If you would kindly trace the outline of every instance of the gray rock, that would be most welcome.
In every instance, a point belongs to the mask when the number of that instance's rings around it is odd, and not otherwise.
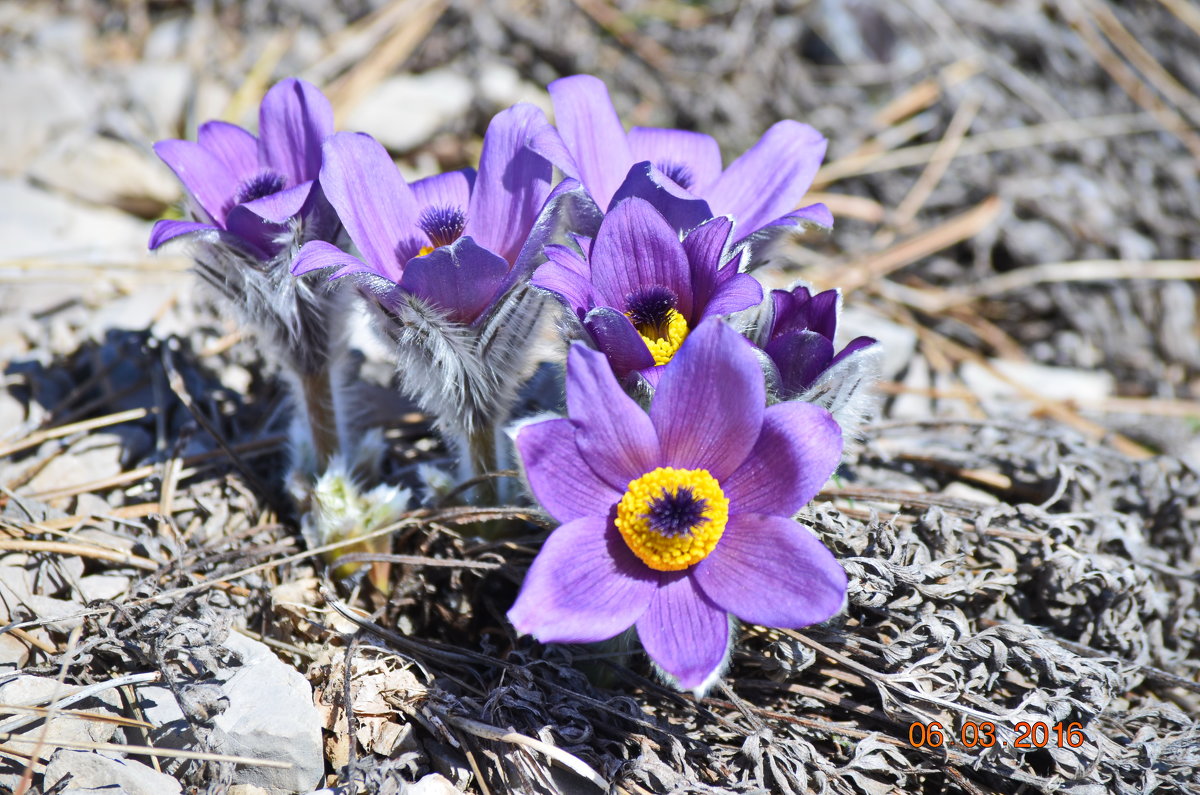
[[[474,94],[471,82],[459,74],[446,70],[432,70],[419,75],[399,75],[380,82],[349,115],[346,128],[369,133],[390,150],[400,152],[408,151],[430,140],[433,135],[466,113],[470,107]]]
[[[61,749],[55,753],[47,765],[44,775],[45,789],[55,786],[66,777],[71,776],[63,795],[76,794],[115,795],[120,792],[129,795],[178,795],[181,791],[181,784],[171,776],[156,771],[146,765],[129,760],[112,758],[93,752]]]
[[[30,165],[27,174],[34,180],[55,190],[91,203],[115,207],[142,217],[154,218],[180,197],[180,189],[172,173],[149,149],[139,149],[125,142],[98,135],[81,132],[61,139],[47,148]]]
[[[228,704],[214,721],[225,737],[210,750],[220,753],[291,763],[291,769],[259,768],[247,765],[238,767],[231,783],[260,787],[273,794],[290,793],[311,790],[319,784],[325,771],[320,715],[314,704],[311,686],[296,669],[280,661],[266,645],[232,632],[223,645],[241,656],[242,665],[225,670],[221,687]],[[145,687],[138,690],[139,700],[147,719],[158,727],[157,740],[160,744],[177,745],[186,742],[188,736],[182,724],[182,715],[169,692],[160,687]]]
[[[13,740],[6,741],[18,748],[29,749],[31,744],[20,742],[21,738],[38,739],[48,751],[57,743],[95,743],[108,742],[118,730],[117,724],[59,714],[50,719],[48,727],[40,720],[27,722],[28,715],[22,713],[5,717],[0,723],[0,731],[14,731]],[[53,679],[27,675],[16,675],[0,683],[0,704],[15,706],[44,706],[78,692],[84,688],[60,683]],[[94,712],[104,712],[114,715],[120,714],[119,698],[114,690],[105,690],[96,695],[70,705],[70,709]],[[22,769],[0,764],[0,791],[12,791],[22,777]]]

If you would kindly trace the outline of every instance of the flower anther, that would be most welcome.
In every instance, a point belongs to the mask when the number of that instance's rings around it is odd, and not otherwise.
[[[617,506],[616,526],[632,552],[651,569],[662,571],[684,570],[706,558],[718,544],[728,523],[729,503],[716,479],[705,469],[681,469],[661,467],[631,481]]]
[[[642,290],[627,298],[628,316],[654,358],[655,365],[663,365],[670,361],[683,343],[689,332],[686,318],[677,311],[678,298],[668,287],[654,286]]]
[[[422,211],[418,220],[418,225],[430,240],[431,245],[424,246],[418,251],[418,256],[427,255],[437,248],[451,244],[461,236],[466,224],[466,213],[460,208],[449,206],[431,206]]]

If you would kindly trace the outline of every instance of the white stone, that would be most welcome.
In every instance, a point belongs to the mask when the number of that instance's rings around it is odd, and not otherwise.
[[[49,789],[67,776],[71,777],[64,793],[107,795],[122,792],[132,795],[178,795],[181,791],[181,784],[174,778],[135,761],[111,758],[95,752],[61,749],[52,756],[46,767],[44,776],[45,790]]]
[[[894,380],[908,365],[916,349],[917,335],[913,329],[893,322],[866,308],[858,307],[844,307],[839,319],[837,343],[839,348],[854,338],[861,336],[869,336],[878,340],[883,354],[880,377],[885,380]]]
[[[18,174],[22,172],[32,157],[63,130],[86,125],[96,114],[100,97],[97,86],[88,84],[82,76],[48,63],[39,63],[20,66],[0,63],[0,108],[8,109],[4,123],[0,125],[0,173]],[[0,198],[0,206],[5,208],[4,216],[20,206]]]
[[[1108,372],[1049,366],[1036,363],[994,359],[988,363],[1008,379],[1042,398],[1060,401],[1065,400],[1080,401],[1084,403],[1102,400],[1111,396],[1115,390],[1115,378]],[[959,372],[965,386],[986,402],[1011,405],[1013,400],[1027,401],[1021,390],[978,364],[965,362]]]
[[[83,742],[108,742],[118,730],[118,724],[77,717],[60,713],[49,720],[48,728],[40,719],[14,729],[18,736],[41,737],[44,730],[46,745],[51,746],[56,742],[78,743]],[[43,707],[83,690],[80,686],[59,683],[55,679],[21,674],[0,684],[0,704]],[[70,708],[119,714],[119,699],[114,690],[105,690],[92,697],[71,705]],[[22,716],[7,716],[0,726],[9,723]]]
[[[548,92],[539,86],[522,80],[518,71],[509,65],[501,62],[490,62],[480,66],[477,84],[480,96],[496,109],[502,109],[520,102],[530,103],[542,109],[548,116],[552,116],[553,110]]]
[[[408,795],[461,795],[462,791],[456,787],[451,781],[441,774],[433,773],[423,777],[405,790]]]
[[[129,66],[125,78],[125,84],[134,106],[134,111],[143,122],[149,138],[156,140],[176,137],[181,134],[188,95],[193,82],[192,72],[188,66],[181,62],[139,62]]]
[[[147,245],[151,224],[133,219],[126,213],[113,209],[86,205],[35,187],[20,179],[0,179],[0,239],[4,240],[4,261],[34,258],[48,261],[44,267],[49,275],[53,265],[144,259],[147,255]],[[73,287],[69,279],[58,275],[55,281],[61,298],[85,293],[92,289],[91,280],[75,275]],[[5,286],[4,293],[19,289]],[[6,125],[0,124],[0,136]]]
[[[381,82],[351,111],[345,127],[349,129],[369,133],[391,151],[404,152],[428,142],[434,134],[465,114],[469,110],[473,97],[473,86],[467,78],[447,70],[432,70],[419,75],[397,75]]]

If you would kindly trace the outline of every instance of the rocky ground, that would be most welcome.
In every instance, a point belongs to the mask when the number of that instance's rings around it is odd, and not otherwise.
[[[430,0],[0,3],[0,367],[0,792],[181,792],[474,792],[781,793],[1200,792],[1200,443],[1200,345],[1194,280],[1200,275],[1200,10],[1185,0],[948,0],[671,3]],[[645,659],[515,639],[503,616],[547,526],[519,504],[500,513],[530,520],[527,538],[483,543],[471,526],[496,514],[434,505],[412,515],[394,531],[390,595],[330,580],[304,547],[282,485],[284,391],[250,339],[214,309],[178,252],[152,256],[144,249],[150,225],[180,199],[179,187],[149,146],[217,116],[250,125],[265,87],[289,74],[316,81],[332,98],[342,126],[375,134],[413,176],[472,163],[489,115],[517,100],[547,105],[545,82],[580,71],[604,77],[626,122],[700,128],[736,154],[778,118],[806,120],[831,139],[816,191],[839,219],[832,236],[789,243],[762,274],[780,286],[798,277],[846,290],[846,332],[879,336],[887,351],[878,412],[842,476],[805,515],[851,573],[850,608],[834,623],[800,632],[745,628],[727,683],[700,701],[654,682]],[[391,480],[412,484],[417,466],[446,460],[423,418],[395,393],[384,353],[358,335],[367,420],[386,429]],[[998,742],[988,749],[961,743],[964,724],[995,724]],[[938,721],[954,742],[916,747],[920,727]],[[1047,740],[1019,749],[1020,723],[1049,727]]]

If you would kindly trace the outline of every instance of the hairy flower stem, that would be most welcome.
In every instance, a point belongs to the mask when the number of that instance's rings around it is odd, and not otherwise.
[[[318,472],[324,471],[330,461],[342,448],[330,369],[326,368],[313,372],[300,374],[300,382],[304,409],[310,432],[316,460]]]
[[[496,428],[488,422],[474,433],[467,435],[467,448],[466,453],[469,470],[466,477],[478,477],[497,470],[496,453]],[[497,505],[500,497],[496,478],[486,478],[470,492],[474,501],[482,505]]]

